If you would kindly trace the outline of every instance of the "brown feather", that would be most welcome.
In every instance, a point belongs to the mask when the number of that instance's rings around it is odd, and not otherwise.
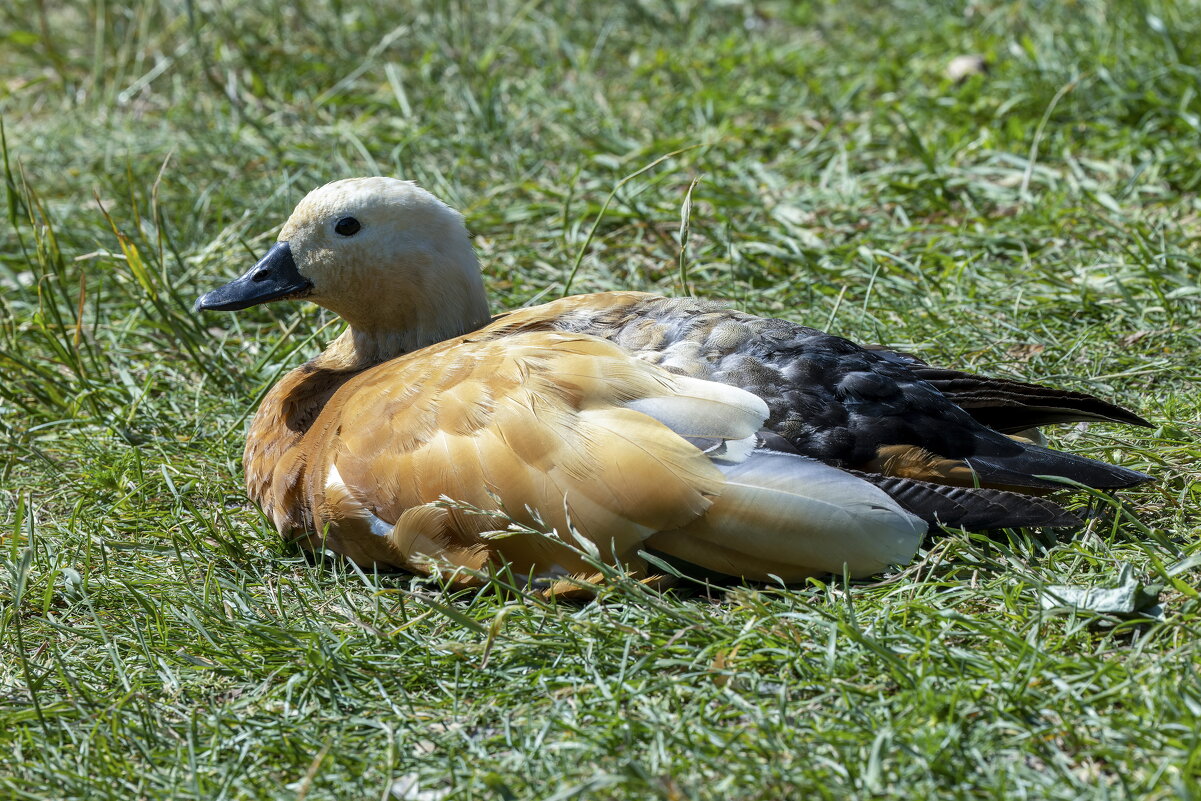
[[[563,534],[571,524],[600,548],[628,560],[651,532],[678,527],[704,513],[723,484],[720,474],[701,452],[660,423],[620,404],[666,391],[667,376],[610,344],[590,338],[556,333],[527,333],[497,339],[452,341],[351,376],[337,392],[329,393],[332,375],[315,382],[311,366],[295,372],[270,393],[256,418],[247,450],[247,474],[255,476],[256,497],[285,528],[301,528],[309,519],[316,530],[328,529],[329,548],[379,557],[379,536],[361,521],[372,515],[391,523],[391,562],[416,569],[414,556],[447,557],[452,564],[477,565],[480,553],[513,561],[519,570],[537,573],[581,564],[569,549],[527,534],[484,541],[481,533],[506,526],[506,517],[527,526],[542,524]],[[444,497],[503,514],[484,516],[453,508],[434,513],[413,510]],[[305,420],[330,395],[307,431],[278,431],[281,409],[294,409],[293,417]],[[269,458],[297,476],[279,484],[278,468],[266,479]]]
[[[970,487],[978,483],[978,478],[967,464],[962,461],[941,457],[915,445],[892,445],[879,448],[874,459],[856,468],[861,471],[916,480]]]

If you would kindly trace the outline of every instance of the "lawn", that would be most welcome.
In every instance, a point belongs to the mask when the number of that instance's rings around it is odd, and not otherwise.
[[[1163,1],[816,2],[507,0],[298,4],[180,0],[15,0],[0,7],[0,101],[6,186],[0,242],[0,798],[390,799],[1201,798],[1201,483],[1195,465],[1201,450],[1201,3]],[[367,173],[413,178],[466,213],[496,310],[581,291],[627,288],[728,299],[735,306],[906,349],[931,362],[1088,391],[1130,406],[1158,427],[1074,426],[1048,432],[1053,444],[1150,473],[1157,481],[1114,499],[1077,495],[1071,506],[1095,513],[1080,532],[939,533],[903,571],[851,585],[836,576],[801,587],[745,586],[659,594],[617,575],[594,602],[550,603],[501,583],[457,596],[413,576],[367,575],[333,559],[313,562],[285,543],[243,495],[239,460],[249,413],[272,382],[338,333],[335,321],[312,305],[271,305],[235,316],[192,313],[195,296],[246,270],[304,192],[328,180]],[[1112,587],[1125,565],[1140,583],[1161,585],[1162,618],[1044,609],[1046,586]],[[955,82],[945,67],[963,54],[984,55],[991,69]]]

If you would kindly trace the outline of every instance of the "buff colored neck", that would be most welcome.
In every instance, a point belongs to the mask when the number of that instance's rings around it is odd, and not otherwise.
[[[486,306],[482,301],[477,307],[461,315],[448,314],[423,326],[405,328],[397,330],[382,326],[349,325],[343,333],[329,344],[316,360],[317,367],[342,371],[356,371],[365,369],[445,340],[464,335],[487,324],[491,320]]]

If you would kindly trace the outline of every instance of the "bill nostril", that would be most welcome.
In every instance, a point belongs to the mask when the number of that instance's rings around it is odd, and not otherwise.
[[[269,270],[260,270],[255,273],[251,278],[251,280],[257,283],[266,280],[270,277],[271,273]]]

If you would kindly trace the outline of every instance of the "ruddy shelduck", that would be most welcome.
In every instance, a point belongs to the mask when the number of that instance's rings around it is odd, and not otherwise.
[[[306,299],[337,313],[348,326],[318,357],[290,372],[266,395],[251,425],[244,457],[247,489],[281,533],[343,554],[361,565],[438,572],[466,585],[499,564],[553,592],[596,577],[597,557],[648,577],[647,553],[736,578],[793,582],[824,572],[864,577],[911,561],[931,523],[974,529],[1077,525],[1079,519],[1042,495],[1061,487],[1055,476],[1096,488],[1126,488],[1148,479],[1142,473],[1036,445],[1027,431],[1052,422],[1103,421],[1148,425],[1131,412],[1085,394],[931,367],[911,355],[865,346],[787,321],[757,317],[706,301],[633,292],[590,293],[490,317],[480,268],[461,215],[412,182],[376,177],[334,181],[301,200],[267,254],[243,276],[201,297],[196,308],[225,311],[283,299]]]

